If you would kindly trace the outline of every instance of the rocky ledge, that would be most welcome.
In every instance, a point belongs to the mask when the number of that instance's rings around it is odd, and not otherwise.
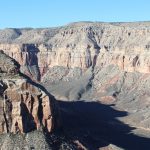
[[[0,133],[26,133],[30,131],[43,129],[46,131],[50,132],[57,128],[58,126],[58,111],[56,103],[54,97],[49,94],[48,93],[43,87],[32,81],[27,77],[25,75],[21,74],[19,70],[20,66],[19,67],[18,63],[1,51],[0,52]]]

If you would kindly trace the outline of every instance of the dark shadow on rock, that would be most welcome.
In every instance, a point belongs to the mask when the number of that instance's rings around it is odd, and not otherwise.
[[[88,149],[93,150],[109,145],[109,144],[113,144],[117,146],[126,150],[149,150],[150,148],[150,138],[140,137],[132,133],[132,132],[135,128],[129,126],[123,123],[116,118],[119,117],[123,117],[128,115],[128,113],[127,112],[115,110],[112,106],[113,105],[105,105],[98,102],[83,102],[85,101],[69,102],[59,101],[59,103],[62,119],[63,124],[64,132],[66,136],[73,140],[77,140]]]
[[[36,129],[36,125],[34,121],[34,119],[32,115],[33,114],[30,114],[28,109],[26,105],[23,103],[21,103],[21,109],[22,107],[21,111],[22,119],[24,127],[23,125],[23,130],[26,134],[27,133]]]
[[[22,52],[27,52],[28,54],[27,56],[26,54],[25,66],[23,67],[26,67],[28,71],[28,73],[32,76],[30,77],[37,79],[35,80],[40,81],[41,75],[40,77],[40,72],[39,67],[37,54],[39,53],[39,49],[34,45],[36,44],[23,44]]]
[[[57,131],[57,128],[61,128],[61,120],[60,116],[59,107],[56,100],[54,96],[49,93],[46,88],[39,83],[32,80],[31,79],[31,78],[24,74],[20,72],[19,71],[20,76],[24,77],[27,81],[29,83],[33,85],[38,88],[44,92],[45,92],[45,94],[49,97],[51,102],[50,101],[51,108],[50,106],[53,116],[55,117],[51,118],[54,120],[52,121],[54,126],[54,131]],[[38,113],[41,117],[43,115],[42,112],[38,112]],[[40,108],[40,111],[42,111],[42,108]]]

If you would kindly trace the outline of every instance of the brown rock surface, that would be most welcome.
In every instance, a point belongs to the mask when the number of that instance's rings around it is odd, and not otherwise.
[[[18,132],[22,133],[26,133],[33,130],[38,130],[43,128],[49,132],[50,132],[55,128],[57,127],[57,119],[58,121],[57,115],[58,111],[57,106],[56,106],[54,97],[50,96],[46,91],[46,90],[40,88],[40,85],[37,84],[33,82],[29,79],[24,78],[19,72],[19,66],[16,62],[1,51],[0,54],[0,66],[1,70],[0,75],[0,133],[18,133]]]

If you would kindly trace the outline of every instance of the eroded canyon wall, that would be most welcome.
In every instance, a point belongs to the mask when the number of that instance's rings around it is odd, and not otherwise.
[[[32,79],[41,81],[52,94],[59,100],[76,100],[80,99],[87,100],[97,100],[106,103],[115,103],[119,108],[132,113],[125,119],[135,126],[138,122],[138,126],[149,129],[150,123],[148,118],[150,105],[149,101],[150,79],[149,75],[150,71],[150,22],[122,23],[103,23],[81,22],[79,23],[73,23],[62,27],[41,29],[10,29],[0,30],[0,48],[11,57],[18,61],[21,66],[21,71],[32,78]]]
[[[22,71],[30,75],[35,76],[38,81],[42,77],[48,69],[55,66],[61,66],[69,68],[73,68],[77,67],[85,70],[91,66],[95,67],[103,67],[112,64],[118,65],[120,69],[123,69],[124,71],[131,72],[137,71],[143,73],[149,73],[149,67],[150,63],[149,56],[150,45],[149,41],[150,33],[149,23],[84,23],[75,23],[63,27],[51,29],[26,29],[19,30],[11,29],[10,35],[3,33],[7,33],[7,30],[1,31],[3,34],[0,35],[0,49],[3,49],[7,54],[15,59],[20,63],[22,67]],[[19,36],[14,36],[15,33]],[[3,41],[4,38],[8,39]]]
[[[56,128],[58,119],[57,112],[58,111],[57,106],[55,103],[55,101],[54,97],[49,94],[46,90],[39,85],[35,83],[25,76],[19,72],[19,64],[14,60],[8,56],[2,51],[0,51],[0,133],[26,133],[35,130],[41,130],[43,129],[49,132],[50,132]]]

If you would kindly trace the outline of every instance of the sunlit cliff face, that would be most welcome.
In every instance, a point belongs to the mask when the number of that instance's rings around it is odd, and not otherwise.
[[[56,105],[55,104],[55,99],[47,93],[45,89],[41,89],[38,84],[35,83],[29,79],[25,78],[19,71],[19,65],[16,64],[18,63],[2,52],[0,52],[0,64],[4,63],[3,64],[3,67],[1,64],[0,81],[0,133],[26,133],[35,130],[39,130],[44,129],[45,131],[52,132],[57,125],[56,124],[57,120],[59,120],[59,117],[55,117],[57,118],[56,120],[55,118],[54,112],[56,115],[58,110]]]

